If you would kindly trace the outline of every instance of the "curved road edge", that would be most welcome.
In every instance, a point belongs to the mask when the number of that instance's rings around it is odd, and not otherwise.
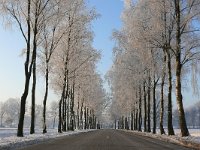
[[[188,136],[190,137],[184,137],[174,136],[162,135],[149,133],[136,131],[128,130],[120,130],[120,131],[136,134],[140,136],[142,136],[156,139],[166,142],[175,144],[186,147],[198,150],[200,150],[200,143],[194,142],[189,139],[193,137]]]

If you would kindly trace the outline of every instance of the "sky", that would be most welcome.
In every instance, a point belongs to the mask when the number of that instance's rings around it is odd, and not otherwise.
[[[1,69],[0,76],[0,101],[4,101],[10,98],[20,98],[24,88],[24,58],[20,56],[21,51],[25,46],[24,40],[22,36],[17,27],[13,26],[12,29],[5,29],[1,23],[0,26],[0,42],[1,40],[0,49],[0,71]],[[106,73],[112,65],[112,50],[115,42],[111,40],[112,32],[115,29],[120,29],[122,23],[120,19],[120,16],[123,9],[123,0],[89,0],[89,7],[96,7],[97,12],[102,16],[96,20],[92,24],[92,28],[95,35],[93,45],[97,49],[102,51],[102,57],[100,61],[97,66],[97,71],[102,75],[102,79]],[[42,104],[42,100],[44,95],[44,86],[42,80],[41,76],[37,85],[36,98],[38,104]],[[186,106],[190,106],[192,103],[190,102],[194,102],[198,99],[193,96],[191,91],[187,89],[186,91],[183,91],[185,102],[184,102]],[[49,101],[56,100],[59,98],[51,91],[49,97]],[[105,87],[108,88],[107,84],[105,82]],[[30,102],[30,95],[27,100]],[[175,106],[175,100],[174,103]]]
[[[1,43],[0,48],[0,71],[1,69],[0,78],[0,101],[4,101],[10,98],[20,98],[24,88],[24,58],[20,55],[23,48],[25,48],[25,43],[23,38],[17,27],[13,25],[12,29],[5,29],[2,23],[2,20],[0,20],[0,39]],[[112,64],[112,49],[114,45],[114,41],[111,40],[112,33],[113,29],[119,29],[121,25],[120,16],[121,12],[123,8],[123,0],[88,0],[90,7],[95,7],[97,11],[101,16],[91,24],[95,35],[93,45],[94,47],[102,52],[102,58],[99,62],[97,66],[97,70],[101,75],[103,77],[109,69]],[[41,76],[38,83],[37,81],[36,101],[38,104],[42,104],[43,94],[44,96],[44,89],[43,91],[44,86],[41,81],[43,80]],[[52,93],[54,92],[50,92],[49,101],[59,98]],[[29,93],[28,101],[30,102],[30,95]]]
[[[93,28],[95,35],[94,41],[93,45],[96,49],[101,50],[102,54],[102,58],[99,63],[97,68],[103,76],[109,69],[112,64],[112,50],[114,45],[114,41],[111,40],[112,33],[114,29],[120,29],[121,25],[121,23],[120,16],[123,9],[123,1],[121,0],[89,0],[90,2],[90,6],[92,7],[94,6],[99,14],[102,15],[97,20],[93,22]]]

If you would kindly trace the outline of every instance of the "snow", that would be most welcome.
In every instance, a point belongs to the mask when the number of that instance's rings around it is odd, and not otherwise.
[[[200,129],[189,129],[190,135],[191,136],[185,137],[181,137],[180,134],[180,129],[175,129],[174,132],[175,130],[175,134],[174,136],[160,135],[160,130],[157,130],[157,134],[148,133],[135,131],[126,130],[126,132],[132,132],[139,135],[149,137],[158,139],[164,141],[173,143],[181,145],[192,148],[197,149],[199,149],[200,150]],[[165,132],[167,133],[166,129]]]
[[[80,130],[70,131],[62,133],[61,134],[57,132],[57,129],[49,129],[47,134],[42,134],[42,130],[36,129],[36,133],[32,135],[29,134],[29,130],[28,128],[24,129],[24,137],[17,137],[16,135],[17,129],[15,128],[0,128],[0,149],[3,150],[3,149],[10,150],[18,148],[21,148],[25,146],[45,142],[50,139],[77,134],[85,132],[93,131],[95,130]],[[181,137],[180,135],[180,131],[181,130],[177,129],[174,130],[176,135],[174,136],[160,135],[160,133],[158,129],[157,132],[158,134],[147,133],[127,130],[129,131],[126,132],[132,132],[139,135],[159,139],[164,141],[182,145],[193,148],[200,149],[200,129],[189,129],[190,135],[191,136],[185,137]]]
[[[31,135],[29,133],[29,129],[24,129],[24,137],[17,137],[16,134],[17,129],[13,128],[5,128],[7,129],[0,128],[0,149],[3,150],[3,149],[10,150],[18,148],[21,148],[28,145],[36,144],[44,142],[50,139],[52,139],[60,137],[72,135],[76,134],[83,133],[91,131],[95,131],[93,130],[79,130],[71,131],[60,133],[57,132],[57,129],[52,129],[48,130],[48,133],[44,134],[41,133],[43,132],[37,129],[36,128],[36,133]]]

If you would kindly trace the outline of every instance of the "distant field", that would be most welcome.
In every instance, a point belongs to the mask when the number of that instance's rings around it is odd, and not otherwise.
[[[189,129],[190,135],[193,136],[199,136],[200,138],[200,129]],[[181,130],[180,132],[180,129],[175,129],[175,133],[178,134],[180,134]]]

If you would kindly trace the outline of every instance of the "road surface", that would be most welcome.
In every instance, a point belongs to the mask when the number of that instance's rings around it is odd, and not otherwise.
[[[117,130],[100,130],[96,131],[91,132],[68,136],[57,139],[51,140],[45,143],[40,144],[27,147],[22,150],[188,150],[190,149],[184,147],[173,144],[171,144],[158,140],[145,137],[136,135],[133,133],[126,132]]]

